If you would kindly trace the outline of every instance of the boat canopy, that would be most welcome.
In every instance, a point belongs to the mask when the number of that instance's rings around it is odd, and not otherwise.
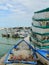
[[[49,8],[47,8],[45,9],[34,12],[35,13],[40,13],[45,12],[49,12]]]

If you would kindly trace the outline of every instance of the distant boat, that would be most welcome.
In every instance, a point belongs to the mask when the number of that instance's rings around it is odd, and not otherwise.
[[[49,65],[49,50],[42,50],[38,49],[37,48],[36,53],[40,61],[45,65]]]
[[[18,34],[14,34],[13,33],[12,38],[19,38],[19,35]]]
[[[23,38],[27,37],[27,34],[19,34],[20,39],[21,38]]]
[[[2,34],[2,37],[8,37],[9,39],[10,35],[11,34]]]
[[[37,64],[37,60],[35,51],[31,45],[24,40],[20,40],[8,53],[5,59],[4,63],[7,64],[18,63],[29,64],[36,65]],[[20,57],[19,55],[17,58],[17,54],[20,55],[22,56]],[[15,56],[16,57],[13,56],[14,54]],[[31,53],[31,57],[30,55]],[[24,51],[25,51],[25,52],[24,53]],[[18,52],[19,52],[19,53],[18,54]],[[29,54],[29,55],[28,56],[28,54]],[[27,56],[27,57],[26,58],[26,56]]]

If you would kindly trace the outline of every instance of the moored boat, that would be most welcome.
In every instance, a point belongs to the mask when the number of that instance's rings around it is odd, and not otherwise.
[[[9,39],[10,35],[11,34],[2,34],[2,37],[8,37]]]
[[[44,50],[38,49],[37,48],[36,53],[40,61],[41,62],[45,65],[49,65],[49,50]]]
[[[33,44],[35,49],[36,49],[37,52],[36,52],[39,59],[43,64],[48,65],[49,65],[49,50],[48,52],[49,48],[49,8],[44,9],[39,11],[34,12],[34,15],[32,19],[33,19],[31,30],[31,33],[30,38],[31,44]],[[44,49],[44,50],[43,51],[43,49]]]
[[[20,40],[8,53],[5,59],[4,63],[7,64],[11,64],[16,63],[14,64],[18,63],[27,64],[28,65],[29,64],[36,65],[37,64],[37,60],[35,51],[31,45],[24,40]]]

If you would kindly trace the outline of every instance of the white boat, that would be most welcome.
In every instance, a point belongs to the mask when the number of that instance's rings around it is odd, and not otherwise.
[[[44,29],[40,28],[39,28],[32,26],[32,31],[33,31],[40,34],[49,33],[49,28]]]
[[[36,53],[40,61],[41,62],[45,65],[49,65],[49,50],[45,51],[47,50],[42,50],[38,49],[37,48]]]
[[[49,65],[49,8],[47,8],[39,11],[34,12],[34,15],[32,19],[33,19],[33,22],[32,22],[32,30],[31,30],[32,31],[32,34],[31,34],[31,39],[30,39],[32,41],[32,44],[34,44],[34,46],[36,48],[36,53],[38,58],[38,57],[40,61],[45,65]],[[33,33],[35,33],[34,35]],[[41,36],[41,35],[43,35]],[[37,34],[37,35],[36,35]]]

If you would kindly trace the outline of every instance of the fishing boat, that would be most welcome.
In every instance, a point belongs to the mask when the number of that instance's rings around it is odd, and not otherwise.
[[[34,12],[33,19],[32,17],[33,20],[31,28],[31,32],[30,37],[31,44],[35,45],[34,46],[35,51],[36,49],[36,53],[39,59],[43,64],[48,65],[49,65],[49,8],[48,8]]]
[[[37,44],[35,45],[44,46],[49,46],[49,40],[41,41],[38,40],[38,39],[31,37],[30,36],[30,41],[33,41],[31,42]]]
[[[45,65],[49,65],[49,50],[44,50],[38,49],[37,48],[36,53],[40,61],[41,62]]]
[[[2,34],[2,37],[8,37],[9,39],[10,35],[11,34]]]
[[[43,29],[45,28],[43,28],[32,26],[32,30],[37,33],[37,32],[41,34],[48,33],[49,31],[49,29],[47,28]],[[44,30],[44,31],[43,32],[43,30]]]
[[[14,34],[13,33],[12,38],[18,38],[19,37],[18,33]]]
[[[31,45],[27,42],[24,40],[19,40],[21,41],[17,42],[16,46],[15,44],[14,47],[11,48],[6,57],[4,62],[6,65],[16,63],[14,64],[19,63],[22,64],[20,63],[24,64],[28,64],[26,65],[30,64],[35,65],[37,64],[37,60],[35,51]]]

